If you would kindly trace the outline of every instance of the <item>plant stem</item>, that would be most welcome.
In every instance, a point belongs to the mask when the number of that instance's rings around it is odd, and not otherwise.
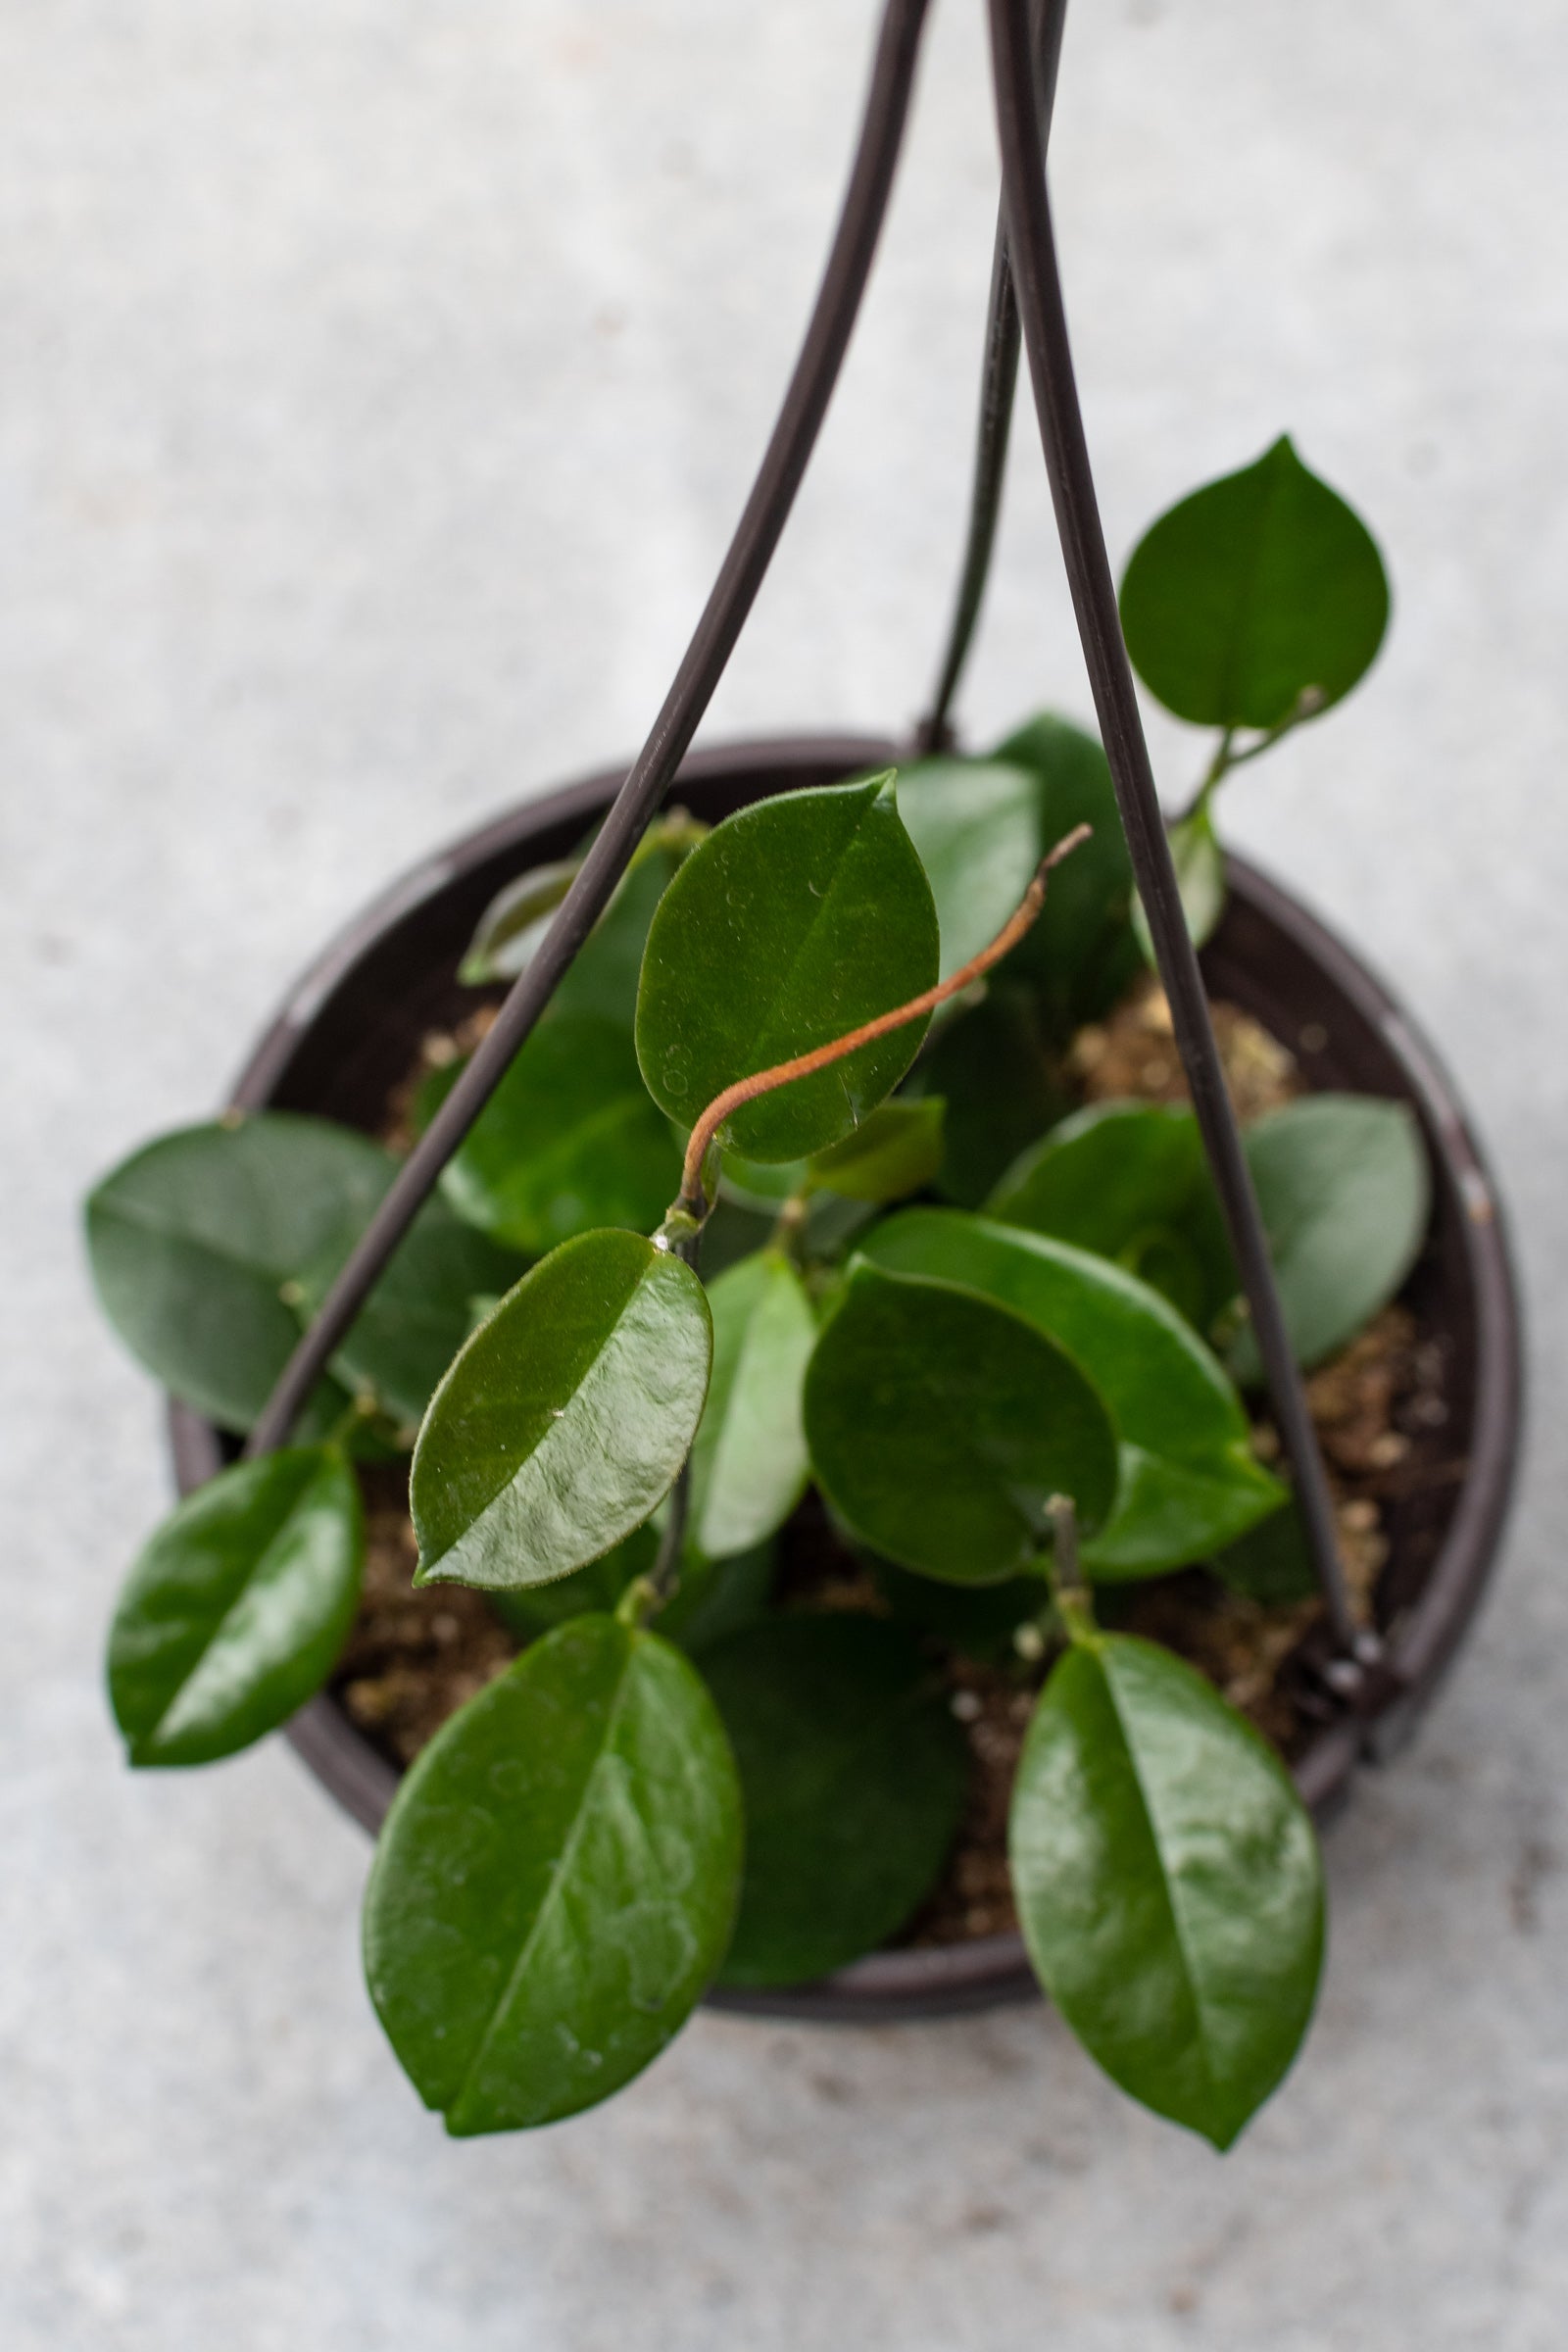
[[[689,1452],[670,1492],[669,1508],[656,1560],[646,1579],[638,1580],[646,1589],[637,1624],[645,1624],[674,1596],[679,1581],[679,1571],[689,1514],[691,1466]],[[700,1273],[701,1220],[693,1221],[674,1210],[655,1242],[681,1259],[696,1274]]]
[[[1054,1597],[1063,1626],[1072,1642],[1081,1642],[1097,1633],[1091,1592],[1081,1572],[1075,1505],[1069,1496],[1059,1494],[1053,1495],[1045,1506],[1053,1527],[1053,1546],[1049,1572]]]
[[[731,1084],[710,1102],[692,1130],[683,1167],[681,1191],[671,1214],[703,1221],[710,1208],[704,1183],[705,1161],[721,1126],[734,1111],[762,1095],[815,1073],[864,1046],[927,1014],[970,984],[1000,961],[1032,926],[1044,906],[1049,873],[1091,834],[1091,826],[1083,822],[1061,839],[1041,861],[1018,908],[990,945],[945,981],[827,1044]]]
[[[1323,705],[1323,691],[1316,687],[1305,687],[1289,712],[1239,752],[1234,747],[1237,730],[1234,724],[1225,728],[1213,759],[1196,794],[1178,821],[1184,821],[1202,812],[1219,785],[1233,770],[1260,756],[1299,724],[1317,714]]]

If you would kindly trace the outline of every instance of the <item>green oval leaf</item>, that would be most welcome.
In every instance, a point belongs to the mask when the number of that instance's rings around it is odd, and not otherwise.
[[[995,761],[942,758],[920,760],[898,774],[898,809],[930,883],[939,920],[942,976],[957,970],[991,943],[1017,908],[1050,843],[1042,840],[1039,779],[1028,769]]]
[[[338,1447],[294,1447],[228,1468],[178,1505],[145,1545],[122,1589],[110,1637],[108,1675],[112,1705],[133,1765],[191,1765],[215,1760],[246,1746],[289,1718],[325,1682],[353,1623],[359,1595],[364,1548],[363,1514],[357,1481]]]
[[[1025,1739],[1012,1803],[1008,1849],[1021,1925],[1035,1969],[1065,2021],[1109,2077],[1148,2107],[1227,2147],[1288,2070],[1309,2022],[1321,1966],[1324,1932],[1323,1875],[1311,1823],[1279,1760],[1245,1720],[1171,1653],[1130,1637],[1100,1637],[1067,1652],[1054,1671]]]
[[[470,1223],[529,1255],[542,1255],[560,1243],[598,1227],[621,1227],[642,1233],[658,1224],[680,1183],[680,1152],[667,1121],[647,1095],[629,1031],[596,1015],[553,1014],[525,1043],[441,1180],[451,1205]]]
[[[334,1373],[358,1393],[369,1396],[406,1430],[417,1425],[444,1372],[472,1326],[475,1301],[490,1298],[510,1285],[518,1270],[518,1261],[436,1200],[426,1202],[361,1310],[333,1360]],[[307,1269],[298,1283],[301,1318],[319,1309],[339,1266]]]
[[[806,1489],[808,1467],[802,1418],[802,1387],[815,1339],[815,1321],[799,1271],[781,1251],[769,1250],[732,1265],[709,1287],[713,1331],[712,1370],[703,1418],[692,1450],[688,1540],[702,1555],[714,1560],[752,1549],[783,1524]]]
[[[225,1428],[244,1431],[256,1420],[300,1337],[300,1317],[280,1293],[314,1267],[339,1264],[380,1199],[390,1175],[388,1157],[367,1139],[320,1121],[273,1113],[177,1131],[142,1148],[102,1181],[87,1200],[86,1221],[90,1263],[101,1302],[118,1335],[147,1370],[181,1399]],[[319,1409],[339,1413],[348,1400],[340,1389],[328,1388]]]
[[[447,1723],[405,1777],[380,1837],[365,1902],[365,1961],[370,1994],[396,2053],[427,2106],[442,2112],[455,2136],[542,2125],[582,2110],[611,2094],[655,2058],[681,2026],[722,1958],[734,1914],[741,1865],[740,1788],[720,1720],[695,1670],[668,1643],[605,1617],[584,1617],[540,1642]]]
[[[110,1321],[138,1359],[182,1400],[228,1429],[247,1430],[262,1410],[302,1331],[397,1173],[396,1159],[368,1137],[324,1120],[268,1111],[178,1131],[144,1148],[102,1182],[87,1203],[87,1233],[94,1279]],[[421,1213],[354,1325],[301,1431],[332,1424],[348,1402],[344,1388],[368,1391],[397,1420],[416,1421],[466,1333],[471,1296],[506,1286],[516,1262],[461,1226],[446,1206],[432,1202]]]
[[[892,1274],[863,1258],[854,1261],[842,1302],[817,1343],[806,1383],[806,1428],[813,1471],[831,1506],[862,1542],[899,1564],[954,1583],[996,1584],[1028,1568],[1050,1544],[1049,1501],[1056,1494],[1071,1495],[1086,1529],[1098,1527],[1111,1505],[1117,1475],[1116,1442],[1103,1404],[1068,1356],[1021,1318],[966,1290]]]
[[[694,852],[663,897],[650,930],[637,1009],[637,1052],[648,1088],[662,1108],[688,1128],[730,1084],[834,1040],[932,986],[938,974],[938,924],[930,889],[898,811],[889,778],[861,784],[801,791],[752,806],[726,820]],[[720,1142],[757,1160],[792,1160],[825,1148],[863,1120],[909,1067],[925,1025],[913,1022],[827,1068],[739,1109],[721,1130]]]
[[[1082,1368],[1111,1416],[1119,1446],[1120,1474],[1113,1511],[1081,1546],[1084,1568],[1099,1581],[1142,1576],[1200,1559],[1279,1508],[1284,1491],[1250,1454],[1247,1420],[1239,1398],[1213,1356],[1162,1298],[1109,1262],[1057,1242],[949,1210],[909,1209],[879,1226],[861,1244],[868,1258],[893,1271],[964,1286],[1021,1316]]]
[[[1205,1330],[1238,1290],[1235,1265],[1195,1116],[1188,1106],[1113,1101],[1092,1106],[1063,1121],[1018,1158],[1000,1181],[986,1205],[987,1216],[1108,1256],[1160,1292],[1200,1330]]]
[[[1270,728],[1289,716],[1310,691],[1325,709],[1348,692],[1375,659],[1388,624],[1389,587],[1377,546],[1351,508],[1301,464],[1287,436],[1253,465],[1198,490],[1157,519],[1134,553],[1122,583],[1119,608],[1129,653],[1146,684],[1178,716],[1201,724]]]
[[[719,1981],[738,1985],[784,1985],[822,1976],[881,1944],[903,1925],[938,1877],[961,1816],[969,1778],[966,1744],[919,1643],[900,1629],[864,1616],[797,1614],[766,1619],[704,1654],[702,1667],[735,1750],[745,1803],[746,1857],[736,1928]]]
[[[900,1199],[932,1183],[943,1168],[946,1102],[937,1095],[884,1102],[851,1135],[809,1160],[808,1178],[812,1189],[825,1190],[847,1199],[878,1204]]]
[[[1398,1291],[1419,1254],[1431,1215],[1431,1177],[1417,1119],[1404,1103],[1359,1096],[1324,1093],[1301,1099],[1260,1118],[1244,1137],[1293,1344],[1301,1363],[1312,1366],[1349,1341]],[[1232,1353],[1233,1371],[1246,1383],[1262,1377],[1254,1341],[1244,1331]]]
[[[415,1450],[410,1498],[421,1558],[415,1582],[457,1581],[484,1588],[527,1586],[566,1575],[609,1550],[643,1521],[674,1483],[701,1418],[710,1370],[711,1327],[703,1286],[685,1263],[637,1235],[600,1231],[567,1243],[531,1270],[467,1341],[432,1399]]]

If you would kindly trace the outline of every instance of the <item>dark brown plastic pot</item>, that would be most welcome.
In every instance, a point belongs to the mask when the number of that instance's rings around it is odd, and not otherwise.
[[[1432,1693],[1476,1610],[1495,1557],[1509,1499],[1520,1426],[1519,1319],[1495,1192],[1453,1092],[1434,1055],[1382,986],[1338,940],[1256,869],[1232,858],[1228,911],[1203,959],[1211,992],[1241,1004],[1297,1054],[1310,1084],[1406,1100],[1421,1117],[1436,1173],[1434,1230],[1405,1296],[1444,1345],[1453,1474],[1391,1506],[1391,1557],[1379,1592],[1397,1687],[1378,1712],[1328,1719],[1295,1765],[1300,1792],[1321,1818],[1344,1800],[1358,1763],[1395,1753]],[[468,1002],[454,975],[480,913],[503,883],[534,864],[569,856],[623,779],[612,770],[520,808],[429,860],[382,896],[311,966],[245,1066],[233,1102],[319,1113],[373,1130],[424,1033],[447,1022]],[[1021,1939],[1008,1934],[950,1947],[879,1951],[816,1984],[773,1992],[714,1992],[718,2005],[777,2016],[842,2021],[940,2015],[1034,1994]],[[825,735],[747,744],[693,755],[680,772],[679,799],[711,822],[769,793],[830,782],[898,760],[901,748],[876,739]],[[385,1814],[398,1777],[328,1693],[316,1698],[288,1728],[295,1749],[341,1803],[372,1832]],[[213,1477],[226,1456],[220,1434],[176,1403],[171,1414],[175,1470],[183,1493]]]

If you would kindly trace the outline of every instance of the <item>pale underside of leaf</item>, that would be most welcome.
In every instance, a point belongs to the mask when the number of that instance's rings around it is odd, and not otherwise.
[[[623,1307],[608,1341],[540,1440],[453,1544],[419,1569],[416,1582],[460,1581],[484,1588],[550,1582],[600,1556],[655,1507],[673,1482],[668,1434],[671,1419],[684,1412],[695,1428],[708,1382],[708,1349],[690,1347],[690,1334],[675,1326],[645,1273]]]

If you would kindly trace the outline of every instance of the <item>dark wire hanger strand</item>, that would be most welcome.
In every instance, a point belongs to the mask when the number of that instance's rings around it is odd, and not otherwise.
[[[843,364],[884,220],[903,141],[928,0],[886,0],[852,174],[819,292],[774,430],[720,571],[659,716],[534,958],[513,987],[485,1039],[394,1181],[282,1374],[244,1449],[254,1457],[281,1445],[404,1235],[537,1022],[575,955],[604,911],[639,839],[665,795],[721,677],[782,534]]]
[[[1357,1622],[1341,1562],[1334,1509],[1301,1378],[1289,1337],[1262,1221],[1226,1084],[1146,746],[1105,547],[1073,371],[1045,172],[1045,145],[1032,83],[1029,0],[989,0],[1009,263],[1063,557],[1104,748],[1184,1069],[1241,1273],[1279,1433],[1290,1462],[1331,1630],[1347,1660],[1366,1671],[1382,1658],[1382,1643]],[[1058,44],[1067,0],[1045,0],[1053,47]]]
[[[967,662],[989,579],[1001,511],[1020,355],[1020,328],[1008,256],[1005,206],[999,200],[987,318],[981,391],[966,542],[945,655],[929,711],[916,730],[915,743],[921,753],[941,753],[955,747],[951,711]],[[1034,73],[1044,143],[1049,143],[1065,12],[1035,5]]]

